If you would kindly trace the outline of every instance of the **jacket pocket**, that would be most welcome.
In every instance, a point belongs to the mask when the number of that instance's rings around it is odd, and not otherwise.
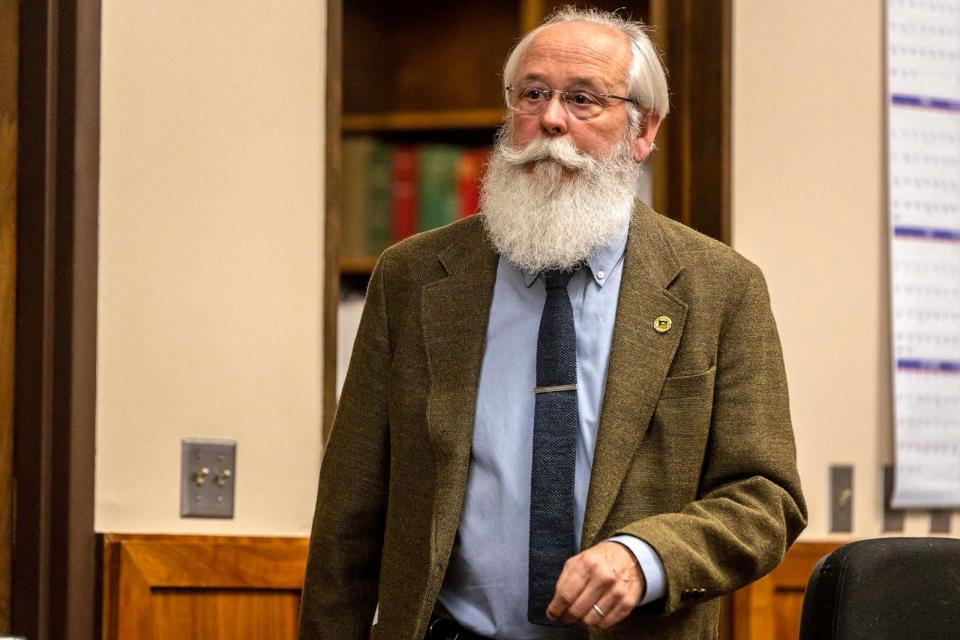
[[[665,379],[660,395],[660,399],[687,398],[710,394],[714,384],[716,366],[714,366],[703,372],[697,374],[669,377]]]

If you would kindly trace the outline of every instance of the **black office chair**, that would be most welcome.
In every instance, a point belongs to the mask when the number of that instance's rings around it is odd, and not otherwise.
[[[960,540],[940,538],[883,538],[859,541],[843,546],[820,560],[812,572],[804,597],[801,619],[800,640],[943,640],[960,638]]]

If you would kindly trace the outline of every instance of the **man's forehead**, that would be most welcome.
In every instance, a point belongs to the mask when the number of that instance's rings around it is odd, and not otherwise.
[[[519,61],[517,77],[540,77],[553,73],[562,73],[570,79],[576,78],[583,80],[594,78],[610,81],[615,81],[625,77],[630,63],[630,49],[628,40],[623,33],[604,25],[577,22],[550,25],[539,32],[527,47]]]

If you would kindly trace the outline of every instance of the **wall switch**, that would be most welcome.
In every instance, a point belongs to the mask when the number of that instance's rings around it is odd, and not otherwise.
[[[181,486],[180,517],[217,518],[234,518],[234,491],[236,479],[236,442],[232,440],[189,438],[182,440],[181,453]]]
[[[832,465],[830,469],[831,513],[831,532],[852,532],[853,494],[853,467],[849,465]]]

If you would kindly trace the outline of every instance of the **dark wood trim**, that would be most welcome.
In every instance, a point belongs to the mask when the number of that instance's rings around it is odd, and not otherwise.
[[[94,506],[97,239],[99,160],[100,1],[74,2],[21,3],[20,22],[18,205],[18,244],[15,427],[16,526],[13,577],[12,632],[38,640],[70,638],[91,639],[98,633],[96,548],[93,524]]]
[[[0,635],[10,632],[10,614],[13,511],[12,501],[13,481],[13,405],[16,286],[16,213],[17,118],[18,46],[18,2],[5,2],[0,5],[0,112]]]
[[[450,129],[493,129],[502,122],[503,112],[502,108],[490,109],[481,108],[466,110],[422,112],[415,111],[393,112],[381,114],[344,114],[342,122],[343,130],[353,132],[377,132]]]
[[[720,183],[720,216],[719,239],[728,244],[732,244],[732,183],[733,177],[732,140],[733,48],[733,0],[726,0],[721,3],[721,85],[720,102],[721,116]]]
[[[661,123],[654,152],[649,156],[647,163],[652,171],[652,206],[659,212],[666,214],[669,209],[668,197],[670,179],[667,172],[670,165],[671,150],[666,142],[670,137],[670,131],[673,126],[674,115],[670,115]],[[669,32],[668,28],[669,0],[650,0],[649,13],[649,22],[653,29],[652,37],[656,45],[662,53],[667,51],[669,47]],[[673,78],[668,75],[668,85],[670,89],[670,107],[674,108]]]
[[[323,398],[322,439],[325,446],[331,430],[337,406],[336,388],[337,372],[337,327],[339,296],[339,261],[342,157],[341,153],[342,97],[342,0],[327,0],[326,86],[325,123],[325,195],[324,241],[325,247],[323,309]]]
[[[541,24],[546,16],[547,9],[545,0],[520,0],[520,20],[519,29],[521,37]],[[497,126],[502,118],[502,110],[498,116]]]
[[[730,243],[731,138],[732,0],[651,0],[651,21],[656,27],[656,41],[663,51],[671,90],[671,113],[664,123],[658,136],[661,143],[654,157],[654,205],[659,211],[719,240]]]

